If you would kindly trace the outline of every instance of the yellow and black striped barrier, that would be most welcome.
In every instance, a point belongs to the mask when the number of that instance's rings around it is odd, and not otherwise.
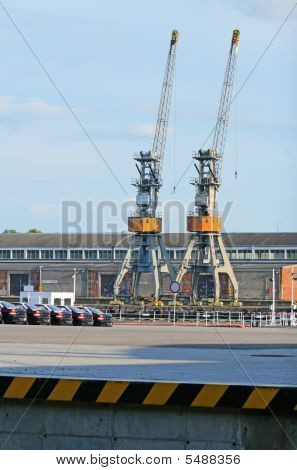
[[[13,399],[36,400],[76,402],[88,402],[100,404],[136,404],[146,406],[178,406],[216,408],[233,408],[281,411],[292,412],[297,411],[297,387],[285,387],[209,384],[172,383],[164,382],[142,382],[68,379],[15,376],[0,376],[0,399]]]

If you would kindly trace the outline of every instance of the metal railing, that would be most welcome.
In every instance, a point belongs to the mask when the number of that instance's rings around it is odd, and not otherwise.
[[[248,327],[253,328],[258,327],[262,328],[267,327],[297,327],[297,318],[296,313],[280,312],[273,314],[270,312],[257,313],[257,312],[248,313],[240,311],[236,312],[228,311],[195,312],[179,311],[174,314],[173,310],[164,310],[162,311],[157,309],[149,311],[144,311],[140,309],[136,311],[121,311],[113,314],[114,322],[125,323],[144,323],[167,324],[176,324],[188,326],[221,327]]]

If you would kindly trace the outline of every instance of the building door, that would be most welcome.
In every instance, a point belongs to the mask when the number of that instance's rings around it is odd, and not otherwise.
[[[24,286],[29,284],[29,275],[27,274],[10,274],[10,295],[15,296],[19,296],[21,290],[22,291],[24,287]]]

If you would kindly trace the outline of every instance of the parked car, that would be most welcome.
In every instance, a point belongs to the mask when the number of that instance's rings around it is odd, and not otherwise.
[[[20,302],[13,302],[13,305],[22,307],[26,309],[28,324],[32,325],[43,324],[50,325],[51,323],[51,316],[49,310],[44,307],[39,307],[33,304]]]
[[[2,312],[2,308],[0,306],[0,324],[4,323],[3,322]]]
[[[27,324],[27,316],[25,307],[13,305],[12,303],[5,301],[1,301],[0,303],[0,307],[1,309],[3,322],[7,324]]]
[[[113,326],[113,322],[112,315],[111,313],[104,312],[94,307],[85,307],[85,309],[86,309],[92,313],[94,322],[94,326],[102,326],[111,327]]]
[[[94,322],[92,313],[83,307],[73,306],[66,306],[65,308],[70,312],[71,312],[73,319],[73,325],[93,326]]]
[[[68,311],[68,309],[64,306],[60,306],[60,307],[52,305],[42,304],[36,304],[37,307],[43,307],[47,309],[50,312],[51,322],[52,325],[69,325],[69,326],[73,325],[73,322],[72,313]]]

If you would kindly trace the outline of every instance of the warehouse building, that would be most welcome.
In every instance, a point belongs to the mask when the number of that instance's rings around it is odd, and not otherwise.
[[[114,281],[128,248],[130,233],[110,234],[46,234],[40,233],[12,234],[0,234],[0,297],[17,296],[25,285],[32,285],[37,291],[42,283],[43,290],[52,291],[72,291],[75,284],[76,296],[95,298],[102,296],[112,296]],[[276,296],[280,299],[289,299],[293,288],[295,299],[297,298],[297,269],[297,233],[223,233],[225,245],[239,283],[239,294],[241,299],[270,299],[272,295],[272,270],[275,269],[276,287]],[[164,234],[165,244],[169,255],[177,269],[184,255],[189,234]],[[149,279],[145,288],[147,293],[151,287]],[[129,290],[129,280],[125,288]],[[167,285],[163,293],[167,294]]]

